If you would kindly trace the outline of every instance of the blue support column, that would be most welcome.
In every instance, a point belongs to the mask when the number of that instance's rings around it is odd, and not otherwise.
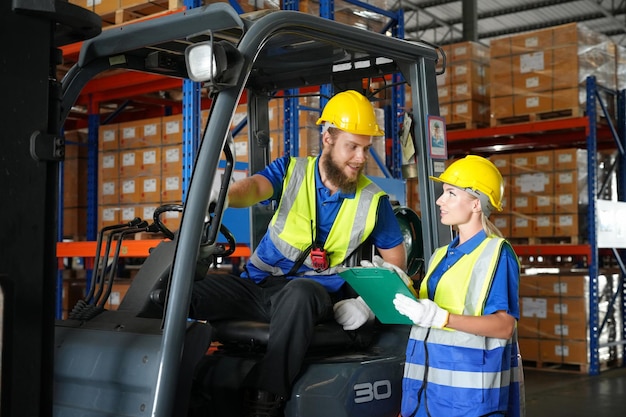
[[[183,80],[183,84],[182,88],[183,94],[183,110],[182,114],[183,126],[183,144],[182,149],[183,153],[182,160],[182,201],[186,200],[187,193],[191,179],[194,160],[199,146],[200,124],[200,84],[189,80]]]
[[[320,0],[319,5],[319,16],[327,19],[334,20],[334,0]]]
[[[200,96],[201,87],[200,83],[185,79],[182,88],[183,95],[182,106],[183,110],[182,114],[183,124],[183,144],[182,149],[183,153],[182,160],[182,200],[185,202],[191,179],[195,157],[199,146],[200,134],[201,94]],[[185,0],[184,5],[189,9],[201,6],[202,0]],[[238,12],[241,13],[241,8],[237,7]]]
[[[587,138],[588,188],[588,222],[589,228],[588,237],[590,248],[590,259],[588,260],[589,274],[589,349],[590,353],[589,364],[589,375],[599,375],[599,322],[598,299],[599,288],[598,287],[598,248],[595,229],[596,221],[596,205],[597,163],[596,159],[597,149],[597,127],[596,100],[597,86],[595,77],[587,77],[586,91],[587,97],[586,108],[589,126],[589,132]]]
[[[299,114],[298,109],[299,101],[298,97],[299,91],[298,89],[290,89],[284,91],[285,98],[283,99],[284,105],[284,121],[283,126],[284,140],[284,154],[290,156],[299,156]],[[299,11],[299,0],[284,0],[282,9],[286,10]]]
[[[320,17],[325,18],[333,21],[335,17],[334,12],[334,0],[321,0],[319,3],[319,13]],[[320,86],[320,98],[319,102],[320,108],[320,113],[321,115],[321,110],[325,107],[328,101],[333,95],[334,93],[332,85],[328,84]],[[321,135],[319,140],[321,141]],[[321,148],[321,143],[320,144],[320,150]]]
[[[291,97],[298,94],[298,89],[290,89],[284,91],[285,96],[284,100],[284,121],[283,125],[284,141],[284,151],[286,156],[299,156],[299,128],[298,105],[298,97]]]

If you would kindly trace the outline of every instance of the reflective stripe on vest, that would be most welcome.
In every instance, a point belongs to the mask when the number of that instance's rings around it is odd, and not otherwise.
[[[291,158],[284,180],[281,200],[268,228],[270,240],[286,259],[296,262],[299,257],[312,243],[312,232],[316,226],[316,200],[315,171],[316,157],[307,158]],[[336,268],[366,240],[374,229],[379,200],[385,193],[373,182],[361,175],[358,181],[355,197],[344,199],[324,245],[325,249],[328,253],[331,267],[322,273],[330,276],[336,273]],[[280,275],[284,273],[280,269],[263,262],[254,253],[249,260],[257,267],[273,275]],[[313,267],[308,256],[304,262],[307,267]]]

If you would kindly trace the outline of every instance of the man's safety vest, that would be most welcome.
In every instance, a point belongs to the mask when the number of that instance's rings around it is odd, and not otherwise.
[[[517,339],[517,329],[509,340],[480,336],[450,329],[439,329],[413,326],[409,337],[403,384],[402,417],[415,416],[417,408],[427,409],[432,417],[474,417],[490,415],[524,416],[523,377]],[[475,316],[482,315],[503,245],[510,245],[506,240],[492,236],[485,239],[475,250],[465,255],[445,272],[438,283],[434,298],[434,302],[451,313]],[[428,298],[427,282],[432,273],[445,256],[449,248],[443,247],[436,250],[431,258],[426,276],[420,287],[420,298]]]
[[[291,158],[283,183],[283,190],[279,205],[268,227],[269,238],[273,244],[284,257],[296,263],[303,252],[309,249],[317,229],[315,167],[317,157]],[[379,187],[362,174],[358,180],[355,197],[343,199],[341,206],[323,247],[328,254],[330,268],[320,273],[326,275],[336,274],[336,268],[366,240],[374,229],[379,201],[385,194]],[[287,272],[260,259],[257,255],[258,247],[249,260],[258,268],[276,276],[283,275]],[[307,256],[302,263],[312,269],[311,258]],[[313,270],[310,274],[316,274]]]

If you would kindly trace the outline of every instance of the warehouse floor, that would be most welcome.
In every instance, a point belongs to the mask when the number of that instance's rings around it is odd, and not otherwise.
[[[553,372],[526,368],[524,369],[526,392],[526,417],[553,417],[557,416],[570,417],[606,417],[623,416],[626,409],[626,368],[617,368],[604,371],[595,377],[586,374]]]

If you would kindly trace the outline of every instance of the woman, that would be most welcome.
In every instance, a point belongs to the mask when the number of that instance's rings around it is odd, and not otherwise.
[[[430,260],[425,278],[420,284],[418,301],[397,293],[394,303],[397,310],[414,322],[409,339],[403,384],[402,416],[462,417],[503,415],[512,416],[523,415],[523,390],[521,366],[517,342],[516,323],[519,318],[519,262],[511,246],[488,218],[493,210],[502,211],[503,180],[499,171],[488,159],[471,155],[452,163],[439,177],[429,177],[443,184],[443,192],[436,202],[440,209],[442,223],[456,229],[457,235],[449,245],[436,249]]]

